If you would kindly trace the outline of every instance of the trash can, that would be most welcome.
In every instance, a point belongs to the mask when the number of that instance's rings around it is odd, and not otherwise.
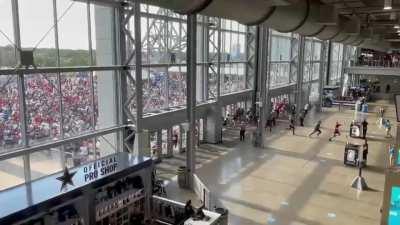
[[[228,210],[223,208],[218,207],[220,208],[215,208],[215,212],[221,215],[220,219],[219,220],[219,225],[228,225]]]
[[[180,166],[177,171],[178,183],[179,187],[182,188],[186,188],[187,186],[187,170],[185,166]]]

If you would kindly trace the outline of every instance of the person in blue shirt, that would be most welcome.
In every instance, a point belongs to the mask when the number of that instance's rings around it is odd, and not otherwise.
[[[394,159],[395,149],[393,144],[389,145],[389,165],[390,167],[394,165]]]

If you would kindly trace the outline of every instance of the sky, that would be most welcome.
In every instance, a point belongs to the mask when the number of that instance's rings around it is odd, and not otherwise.
[[[52,0],[19,0],[20,29],[21,31],[21,41],[22,47],[30,48],[31,47],[35,47],[46,33],[51,29],[54,23],[53,18],[53,11]],[[86,4],[75,2],[72,7],[62,19],[59,23],[59,38],[60,48],[73,49],[88,49],[88,30],[86,8]],[[0,0],[0,29],[14,41],[12,22],[11,0]],[[54,48],[54,28],[41,43],[38,47],[41,48]],[[71,3],[71,0],[57,0],[57,13],[59,18],[62,15]],[[0,34],[0,47],[9,44],[6,38]]]
[[[37,48],[55,48],[55,39],[54,28],[46,36],[45,34],[52,28],[54,23],[53,14],[53,0],[18,0],[19,4],[20,31],[21,33],[21,44],[23,48],[33,48],[40,42]],[[59,43],[60,49],[89,49],[88,34],[87,8],[85,3],[78,2],[70,0],[57,0],[57,15],[59,19],[65,12],[67,12],[59,21],[58,25],[59,33]],[[0,0],[0,30],[3,32],[14,42],[12,22],[12,17],[11,0]],[[244,34],[239,41],[237,34],[230,43],[231,36],[225,36],[225,45],[226,51],[238,41],[243,43],[240,47],[244,52]],[[95,48],[95,21],[94,17],[95,11],[92,6],[91,10],[92,34],[93,48]],[[10,45],[9,41],[0,33],[0,46]],[[142,28],[147,26],[146,20],[142,20]],[[143,38],[145,29],[142,29],[142,38]],[[72,2],[72,7],[68,9]],[[238,29],[237,24],[234,28]],[[45,36],[41,43],[40,41]]]

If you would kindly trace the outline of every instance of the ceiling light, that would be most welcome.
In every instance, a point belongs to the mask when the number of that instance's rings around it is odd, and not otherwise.
[[[384,8],[382,9],[387,10],[391,10],[392,8],[392,0],[385,0],[384,3]]]
[[[400,29],[400,26],[399,25],[395,25],[394,28],[396,29]]]

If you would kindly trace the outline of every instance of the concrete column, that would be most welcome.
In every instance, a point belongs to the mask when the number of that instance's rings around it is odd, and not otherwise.
[[[258,40],[256,50],[257,48],[257,68],[258,84],[257,89],[258,91],[259,113],[260,118],[256,133],[255,142],[255,146],[260,147],[264,146],[265,137],[265,132],[264,125],[266,122],[266,114],[269,103],[267,105],[267,90],[269,75],[268,61],[269,39],[269,31],[266,25],[264,24],[258,26]]]
[[[213,107],[212,105],[212,110],[208,113],[207,117],[204,121],[205,125],[204,129],[206,130],[205,141],[208,143],[214,143],[212,144],[220,143],[222,140],[221,134],[222,128],[222,109],[219,105],[214,105]]]
[[[114,37],[114,16],[113,9],[108,7],[98,6],[94,6],[95,30],[95,42],[95,53],[96,65],[113,65],[115,60]],[[102,128],[115,126],[117,122],[117,115],[116,110],[117,106],[116,91],[116,78],[113,71],[98,71],[95,72],[97,79],[98,115],[96,128]],[[114,134],[103,135],[104,139],[99,137],[99,152],[103,155],[111,154],[115,152],[115,149],[111,146],[117,147],[117,136]]]
[[[172,141],[173,131],[172,127],[168,129],[167,130],[167,153],[166,157],[172,157],[173,155],[173,145]]]
[[[178,145],[179,153],[182,153],[184,151],[183,146],[183,133],[185,132],[182,126],[183,125],[179,125],[179,130]]]
[[[322,45],[321,56],[321,60],[319,76],[319,81],[318,79],[319,85],[319,102],[317,107],[317,111],[320,112],[322,111],[323,95],[323,90],[325,83],[325,69],[327,66],[325,63],[327,59],[326,54],[328,50],[328,46],[323,42]]]
[[[139,151],[140,148],[140,152],[146,153],[142,156],[145,156],[150,157],[151,155],[150,136],[149,132],[146,130],[143,131],[135,134],[134,150],[135,149],[137,149],[138,151],[136,151],[134,152],[139,152]]]
[[[302,35],[300,38],[299,46],[299,50],[298,57],[299,57],[298,62],[298,74],[297,79],[296,96],[296,102],[297,108],[296,106],[297,114],[299,114],[304,107],[303,106],[303,85],[304,65],[304,57],[305,43],[305,39]]]
[[[157,148],[156,155],[158,159],[161,159],[162,157],[162,130],[160,129],[161,130],[157,130],[157,139],[156,137]]]
[[[187,105],[187,112],[188,128],[187,135],[186,158],[186,162],[188,177],[188,188],[193,189],[193,181],[195,170],[195,158],[196,144],[195,146],[196,139],[195,135],[196,123],[195,109],[196,105],[196,79],[197,75],[196,71],[197,53],[196,45],[197,23],[197,14],[188,15],[187,20],[187,74],[186,78],[187,92],[187,97],[186,101]]]
[[[135,62],[135,78],[136,82],[135,86],[136,94],[135,98],[136,100],[136,115],[135,113],[136,121],[136,129],[139,136],[144,132],[142,123],[143,111],[143,93],[142,66],[142,54],[141,31],[141,18],[140,5],[139,1],[136,1],[134,7],[134,32]],[[140,156],[150,156],[150,151],[146,151],[145,143],[140,141],[142,139],[138,139],[137,145],[135,145],[135,153]]]

